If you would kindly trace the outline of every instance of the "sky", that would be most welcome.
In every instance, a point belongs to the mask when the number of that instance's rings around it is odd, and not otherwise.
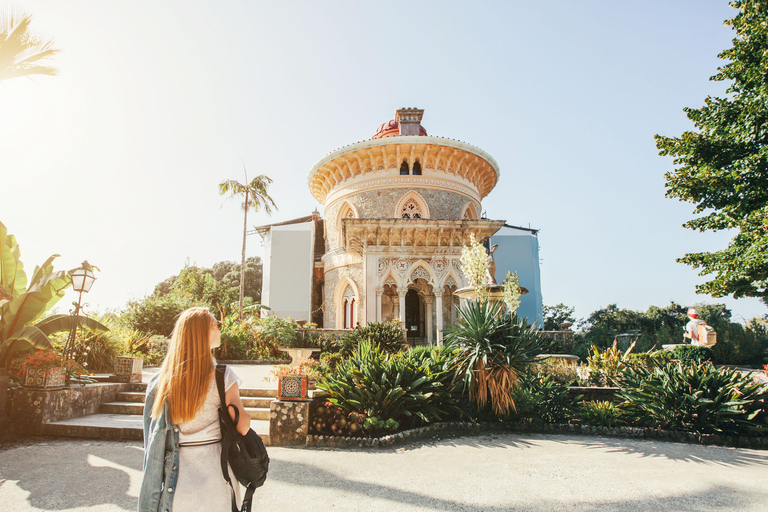
[[[698,233],[680,227],[693,216],[694,205],[665,198],[664,174],[674,169],[671,158],[658,156],[654,134],[676,136],[693,128],[682,108],[702,106],[707,95],[724,95],[726,84],[708,81],[722,62],[716,55],[730,46],[735,33],[722,22],[736,13],[725,0],[569,1],[427,1],[413,2],[173,0],[156,1],[0,0],[0,10],[32,13],[32,32],[55,39],[59,76],[0,81],[0,219],[18,240],[27,271],[57,253],[56,269],[72,269],[85,259],[99,267],[98,278],[87,298],[92,311],[116,310],[151,293],[156,284],[179,271],[187,260],[203,267],[224,260],[240,260],[243,216],[237,200],[218,196],[218,182],[264,174],[275,180],[269,191],[279,211],[249,215],[249,226],[283,221],[324,210],[308,191],[305,178],[314,164],[336,148],[367,139],[401,107],[425,108],[423,123],[429,134],[468,142],[490,153],[500,166],[500,182],[482,204],[488,217],[539,230],[543,303],[574,306],[579,319],[609,304],[644,311],[651,305],[725,303],[738,321],[766,314],[766,307],[756,299],[712,298],[694,291],[707,278],[675,260],[687,253],[725,248],[733,233]],[[248,237],[248,256],[260,256],[263,250],[259,236]],[[76,296],[71,290],[60,304],[65,308]]]

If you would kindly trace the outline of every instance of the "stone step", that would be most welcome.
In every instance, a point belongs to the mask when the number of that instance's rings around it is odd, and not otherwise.
[[[275,398],[277,395],[277,389],[269,388],[240,388],[240,397],[261,398]],[[146,394],[147,383],[143,382],[141,383],[136,383],[128,384],[129,388],[129,392]]]
[[[100,405],[99,412],[105,414],[112,414],[135,415],[143,416],[144,407],[144,403],[116,402],[108,402]]]
[[[241,397],[241,400],[244,407],[264,408],[269,409],[271,402],[275,400],[272,398],[259,398]]]
[[[278,389],[266,388],[240,388],[240,394],[241,398],[247,397],[250,398],[277,398]]]
[[[144,407],[144,403],[118,402],[109,402],[101,404],[99,411],[103,414],[136,415],[140,416],[143,415]],[[244,407],[249,416],[254,420],[269,420],[269,407]]]
[[[252,420],[260,420],[269,422],[270,409],[266,408],[244,407],[245,410],[248,414]]]
[[[92,415],[44,424],[44,435],[63,437],[88,438],[107,440],[143,440],[143,419],[141,415],[112,414],[96,414]],[[269,445],[269,420],[251,420],[251,427],[264,441],[265,445]]]
[[[116,400],[121,402],[142,403],[143,405],[146,396],[145,392],[122,392],[117,394]]]

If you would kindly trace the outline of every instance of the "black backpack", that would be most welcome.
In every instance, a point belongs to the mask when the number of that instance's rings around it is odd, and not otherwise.
[[[250,429],[244,436],[237,431],[236,426],[239,420],[239,409],[233,405],[226,405],[224,389],[224,376],[227,365],[217,364],[216,369],[216,381],[221,403],[218,413],[222,439],[221,467],[224,478],[230,486],[232,491],[232,512],[251,512],[252,498],[256,488],[262,486],[267,476],[269,460],[264,443],[254,430]],[[235,498],[234,488],[227,469],[228,464],[236,479],[246,490],[241,509],[238,510]],[[229,407],[233,408],[235,417],[234,421],[228,412]]]

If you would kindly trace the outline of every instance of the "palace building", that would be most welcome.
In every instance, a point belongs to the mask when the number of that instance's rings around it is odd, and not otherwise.
[[[518,314],[533,322],[542,317],[537,230],[507,225],[504,220],[491,220],[483,217],[482,201],[494,188],[500,179],[499,165],[491,156],[479,148],[460,141],[428,135],[421,123],[424,110],[406,108],[397,110],[394,119],[381,125],[369,140],[345,146],[320,160],[308,173],[308,186],[313,196],[325,207],[322,218],[317,211],[306,217],[255,228],[264,240],[264,256],[262,301],[274,314],[317,323],[320,327],[334,329],[352,328],[374,321],[399,321],[412,344],[440,343],[443,328],[454,322],[459,299],[454,292],[466,285],[459,261],[462,247],[469,243],[470,235],[490,246],[495,245],[496,282],[502,282],[508,271],[516,271],[528,293],[522,296]]]

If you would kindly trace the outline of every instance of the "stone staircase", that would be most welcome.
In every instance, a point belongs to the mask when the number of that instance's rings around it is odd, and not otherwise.
[[[143,440],[143,420],[144,400],[147,384],[143,383],[126,384],[128,391],[117,393],[116,401],[101,404],[99,413],[71,419],[44,423],[43,434],[59,437],[90,438],[109,440]],[[277,395],[277,389],[240,388],[240,394],[244,408],[251,418],[251,427],[262,439],[266,445],[270,445],[269,432],[269,423],[270,405]]]

